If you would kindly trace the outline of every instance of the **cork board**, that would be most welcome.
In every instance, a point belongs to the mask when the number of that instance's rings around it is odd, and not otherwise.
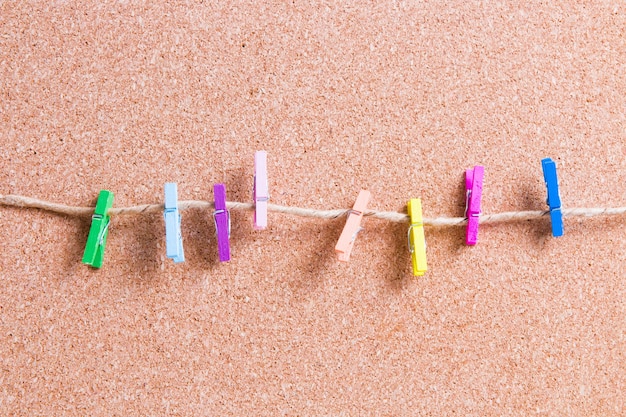
[[[372,191],[371,209],[403,211],[409,198],[422,197],[425,217],[464,215],[464,170],[478,163],[487,167],[482,209],[486,213],[546,209],[540,160],[547,156],[557,160],[563,207],[615,207],[625,205],[626,8],[622,2],[493,2],[184,2],[39,2],[0,2],[0,193],[25,195],[76,206],[94,205],[100,188],[114,191],[116,207],[162,202],[164,182],[177,182],[181,199],[211,201],[213,183],[225,182],[230,201],[251,201],[254,150],[267,150],[272,203],[322,209],[351,207],[360,188]],[[90,220],[35,210],[0,207],[0,407],[5,415],[262,415],[626,415],[626,334],[624,217],[565,219],[565,236],[552,239],[548,220],[481,226],[479,245],[466,248],[463,227],[426,229],[429,271],[423,278],[412,277],[405,225],[366,218],[349,264],[336,262],[333,248],[346,219],[316,220],[271,213],[267,231],[252,231],[252,212],[232,211],[232,262],[219,264],[212,216],[208,210],[185,210],[182,221],[186,263],[176,265],[166,257],[162,214],[114,218],[101,271],[80,264]]]

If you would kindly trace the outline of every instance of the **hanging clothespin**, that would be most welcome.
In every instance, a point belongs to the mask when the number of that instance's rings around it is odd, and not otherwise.
[[[408,230],[408,244],[412,259],[413,272],[415,276],[423,276],[427,270],[426,248],[422,211],[421,199],[418,198],[410,200],[407,205],[407,209],[410,219],[410,226]]]
[[[254,195],[255,210],[254,219],[254,229],[259,230],[267,229],[267,218],[269,197],[267,171],[267,151],[257,151],[255,155]]]
[[[366,190],[361,190],[354,205],[352,210],[349,211],[346,223],[337,243],[335,248],[339,261],[348,262],[357,234],[362,229],[360,225],[362,218],[371,197],[371,193]]]
[[[546,158],[541,161],[544,178],[547,188],[547,203],[549,207],[551,220],[552,232],[554,237],[558,237],[563,235],[563,218],[561,208],[561,202],[559,193],[558,182],[556,167],[556,163],[550,158]]]
[[[466,170],[466,212],[465,214],[468,220],[466,232],[466,245],[476,245],[478,238],[479,219],[481,214],[481,202],[483,185],[484,171],[484,166],[476,166],[473,168]]]
[[[229,241],[230,233],[230,216],[226,206],[226,192],[224,184],[214,184],[214,203],[215,207],[214,218],[217,236],[219,258],[220,262],[225,262],[230,260],[230,245]]]
[[[105,190],[101,190],[95,208],[90,229],[83,256],[82,262],[95,268],[101,268],[103,262],[104,254],[110,221],[110,217],[107,213],[112,206],[114,199],[114,195],[111,191]]]
[[[177,183],[166,183],[164,189],[165,194],[164,213],[166,236],[166,251],[167,257],[172,258],[176,264],[185,261],[182,239],[181,226],[181,216],[178,208],[177,193]]]

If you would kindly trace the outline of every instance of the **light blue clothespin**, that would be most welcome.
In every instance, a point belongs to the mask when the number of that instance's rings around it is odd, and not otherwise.
[[[563,235],[563,218],[561,208],[561,202],[559,193],[556,164],[551,158],[546,158],[542,160],[542,166],[544,178],[547,188],[547,202],[550,212],[553,237],[558,237]]]
[[[182,241],[181,226],[181,216],[178,208],[177,193],[177,183],[165,183],[165,208],[164,213],[166,232],[166,253],[168,257],[173,259],[175,263],[184,262],[184,253]]]

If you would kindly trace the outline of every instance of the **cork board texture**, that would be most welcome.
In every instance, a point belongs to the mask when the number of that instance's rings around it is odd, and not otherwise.
[[[403,212],[409,198],[422,197],[425,217],[462,217],[465,209],[464,169],[485,165],[483,213],[547,209],[540,159],[551,156],[557,163],[563,207],[618,207],[626,204],[626,6],[620,1],[578,2],[466,2],[356,1],[243,1],[131,2],[0,1],[0,194],[17,194],[75,206],[93,206],[101,188],[115,192],[115,207],[162,203],[164,182],[178,182],[179,199],[212,201],[213,183],[225,182],[229,201],[251,202],[254,151],[267,150],[271,203],[324,210],[351,207],[360,189],[372,191],[371,209]],[[232,211],[232,261],[219,263],[212,211],[195,209],[181,213],[186,263],[176,264],[166,257],[163,214],[113,217],[102,270],[93,269],[80,263],[91,220],[32,209],[0,207],[0,414],[23,416],[415,415],[626,415],[626,254],[624,217],[565,218],[565,236],[553,239],[548,219],[481,226],[478,246],[466,247],[464,227],[426,228],[429,272],[413,278],[405,224],[365,218],[349,264],[337,262],[333,248],[346,219],[322,220],[270,213],[268,230],[254,231],[250,211]]]

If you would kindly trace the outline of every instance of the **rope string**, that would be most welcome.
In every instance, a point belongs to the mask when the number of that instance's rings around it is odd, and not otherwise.
[[[0,195],[0,205],[27,208],[34,208],[70,216],[92,216],[94,207],[82,207],[70,206],[17,195]],[[346,215],[351,209],[320,210],[268,204],[268,211],[304,217],[327,219],[333,219]],[[482,224],[490,224],[538,219],[549,215],[549,211],[520,211],[481,215],[478,221]],[[576,208],[562,209],[563,217],[588,217],[622,215],[626,213],[626,207],[619,207],[615,208]],[[111,208],[107,213],[112,216],[123,215],[136,215],[161,212],[165,209],[163,204],[148,204],[135,206],[116,208]],[[466,217],[437,217],[435,218],[423,218],[424,226],[439,227],[467,225]],[[409,216],[404,212],[392,212],[368,210],[363,214],[365,216],[393,222],[409,222]],[[189,200],[179,202],[179,210],[196,209],[214,209],[214,203],[205,201]],[[254,210],[254,203],[226,202],[227,208],[233,210]]]

